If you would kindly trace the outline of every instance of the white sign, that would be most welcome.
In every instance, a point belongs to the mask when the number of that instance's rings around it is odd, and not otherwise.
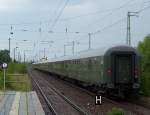
[[[7,67],[7,63],[3,63],[2,66],[2,68],[6,69]]]
[[[100,96],[95,96],[95,105],[101,105],[102,103],[102,97]]]

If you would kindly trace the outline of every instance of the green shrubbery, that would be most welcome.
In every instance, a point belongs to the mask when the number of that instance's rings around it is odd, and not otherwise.
[[[15,83],[6,83],[6,89],[9,90],[16,90],[23,91],[30,90],[31,86],[31,84],[30,80],[27,75],[26,73],[27,73],[26,65],[25,64],[10,62],[8,65],[8,67],[6,71],[6,82],[8,81],[12,81]],[[3,71],[1,68],[0,75],[0,89],[3,89],[3,82],[4,84],[3,75]],[[23,83],[18,83],[21,82]]]
[[[26,65],[24,64],[11,62],[11,63],[8,64],[8,67],[7,72],[10,73],[19,73],[23,74],[27,72],[26,67]]]
[[[9,50],[0,50],[0,61],[5,62],[7,63],[11,61],[11,59],[9,55]]]
[[[119,108],[114,108],[116,107],[112,108],[112,111],[107,113],[107,115],[124,115],[124,113],[123,109]]]
[[[138,49],[141,55],[141,71],[140,75],[142,76],[140,76],[141,82],[141,90],[145,96],[150,96],[150,35],[149,35],[145,37],[143,42],[139,42]]]

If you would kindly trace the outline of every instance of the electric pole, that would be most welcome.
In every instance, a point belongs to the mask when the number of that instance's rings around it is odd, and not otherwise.
[[[65,32],[66,30],[66,35],[68,31],[67,26]]]
[[[64,45],[64,56],[66,56],[66,45]]]
[[[24,50],[24,65],[26,62],[26,52],[31,51],[33,50]]]
[[[72,41],[72,53],[74,56],[74,52],[75,48],[74,50],[75,45],[75,41]]]
[[[16,60],[16,52],[18,51],[16,51],[18,47],[15,47],[14,50],[14,63]]]
[[[9,58],[10,56],[10,42],[11,38],[7,39],[9,40]]]
[[[66,56],[66,46],[72,46],[72,53],[74,56],[75,50],[75,44],[80,44],[80,42],[74,41],[73,41],[69,43],[64,45],[64,56]]]
[[[39,31],[40,35],[40,40],[42,36],[42,32],[41,21],[40,23]]]
[[[9,37],[8,41],[9,39],[9,58],[10,56],[10,48],[11,50],[10,45],[11,38]],[[11,27],[10,30],[11,28],[10,35],[13,35],[12,29],[13,29],[12,25]]]
[[[69,41],[68,36],[68,28],[66,26],[65,33],[66,31],[66,35],[67,43]]]
[[[45,47],[44,50],[44,60],[46,58],[45,55]]]
[[[15,58],[16,54],[16,48],[14,48],[14,63],[16,60]]]
[[[91,33],[88,33],[89,37],[89,48],[88,48],[90,51],[91,47]]]
[[[15,47],[14,49],[14,63],[15,61]]]
[[[24,51],[24,65],[25,63],[26,57],[25,53],[25,49]]]
[[[131,25],[130,20],[131,16],[138,16],[137,13],[139,12],[128,12],[127,15],[127,37],[126,41],[127,45],[131,45]]]

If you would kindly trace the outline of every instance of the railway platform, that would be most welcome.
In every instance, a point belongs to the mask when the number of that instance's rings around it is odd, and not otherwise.
[[[5,92],[0,92],[0,115],[45,115],[44,111],[37,95],[36,92],[33,91],[29,92],[22,92],[10,91],[6,91],[8,92],[3,93]]]

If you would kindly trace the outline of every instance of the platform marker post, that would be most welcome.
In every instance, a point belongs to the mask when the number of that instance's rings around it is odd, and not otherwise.
[[[5,84],[6,74],[6,70],[4,68],[4,93],[5,91]]]
[[[6,81],[6,75],[7,63],[3,63],[2,66],[2,67],[4,74],[4,85],[3,89],[4,87],[4,91],[5,93],[5,89],[6,85],[5,87],[6,83],[5,85]]]

